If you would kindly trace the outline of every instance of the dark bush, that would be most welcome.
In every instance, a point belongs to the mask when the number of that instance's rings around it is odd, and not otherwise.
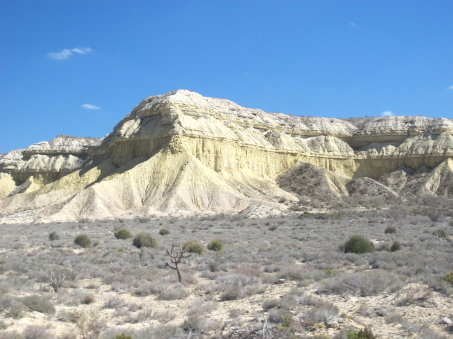
[[[163,229],[165,228],[159,230],[159,234],[162,236],[170,234],[170,231],[167,229]]]
[[[50,241],[59,240],[60,238],[57,232],[55,231],[51,232],[49,235],[49,239]]]
[[[81,234],[77,236],[74,241],[74,244],[78,245],[84,248],[91,246],[91,241],[87,234]]]
[[[396,233],[396,228],[392,226],[390,226],[385,229],[385,234],[391,234]]]
[[[218,251],[222,250],[223,246],[223,242],[219,239],[213,239],[208,245],[208,249],[214,251]]]
[[[359,254],[371,252],[374,252],[374,244],[366,238],[360,235],[353,235],[339,248],[342,250],[346,253],[354,253]]]
[[[401,248],[401,246],[399,242],[398,241],[394,241],[391,246],[390,248],[390,252],[394,252],[400,250]]]
[[[138,248],[146,247],[153,248],[157,247],[158,243],[156,239],[150,234],[145,232],[141,232],[134,237],[133,241],[133,245]]]
[[[441,239],[447,239],[447,234],[445,230],[443,229],[438,229],[436,230],[432,233],[432,234],[436,236]]]
[[[120,239],[124,240],[125,239],[131,238],[133,237],[132,233],[128,230],[124,228],[123,228],[116,230],[114,233],[114,235],[116,239]]]
[[[452,285],[453,285],[453,272],[450,272],[446,274],[444,280],[445,278],[445,282],[446,281]]]
[[[201,254],[205,251],[204,250],[202,246],[199,242],[195,241],[189,241],[183,244],[183,250],[188,251],[186,252]]]

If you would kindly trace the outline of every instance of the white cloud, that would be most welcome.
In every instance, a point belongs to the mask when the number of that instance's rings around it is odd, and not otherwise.
[[[354,22],[350,22],[350,26],[353,28],[356,28],[357,27],[355,23]]]
[[[88,47],[83,47],[79,48],[75,48],[70,50],[68,49],[64,49],[60,52],[51,52],[46,55],[52,59],[61,60],[69,59],[68,58],[75,53],[83,55],[84,55],[92,51],[92,49]]]
[[[100,107],[89,104],[84,104],[80,106],[86,109],[95,110],[99,110],[102,108]]]
[[[384,111],[382,114],[382,116],[389,117],[394,115],[392,111]]]
[[[69,58],[69,55],[70,57],[72,53],[70,50],[66,49],[65,49],[60,52],[52,53],[54,52],[49,53],[48,56],[49,57],[53,59],[62,60]]]
[[[72,53],[73,52],[80,54],[84,54],[83,55],[88,53],[92,51],[92,49],[88,47],[85,47],[81,48],[76,48],[72,49]]]
[[[453,90],[453,85],[451,86],[448,87],[449,90]]]

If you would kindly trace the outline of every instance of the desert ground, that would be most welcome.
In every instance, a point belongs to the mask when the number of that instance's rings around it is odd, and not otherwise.
[[[194,216],[187,218],[159,218],[151,216],[133,219],[101,220],[81,220],[71,223],[35,223],[0,225],[0,338],[34,339],[55,338],[61,339],[90,338],[115,339],[174,338],[453,338],[453,301],[451,297],[453,289],[448,273],[453,272],[453,249],[451,239],[453,234],[452,201],[444,198],[422,197],[410,201],[399,198],[386,202],[362,198],[360,204],[352,200],[322,208],[323,202],[316,209],[291,206],[291,212],[279,217],[254,219],[230,215]],[[345,250],[344,245],[352,235],[361,235],[374,244],[374,252],[356,254]],[[172,261],[166,252],[174,245],[185,245],[187,258],[181,260],[182,283],[178,282],[177,272],[166,265]],[[136,235],[145,232],[157,240],[148,247],[139,248],[133,244]],[[79,234],[86,234],[91,242],[86,248],[73,242]],[[114,232],[126,228],[134,237],[118,240]]]

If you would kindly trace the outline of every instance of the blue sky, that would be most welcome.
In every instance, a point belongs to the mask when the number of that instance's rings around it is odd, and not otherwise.
[[[1,120],[0,153],[54,138],[58,134],[99,137],[103,136],[144,98],[178,89],[188,89],[206,96],[230,99],[242,106],[297,115],[336,117],[380,116],[384,113],[398,115],[418,115],[453,118],[453,1],[356,0],[273,0],[136,1],[60,0],[49,1],[0,0],[0,114]]]

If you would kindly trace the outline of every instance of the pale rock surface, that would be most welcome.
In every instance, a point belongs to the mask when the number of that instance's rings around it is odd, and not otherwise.
[[[380,181],[385,185],[405,194],[416,195],[423,195],[444,196],[449,197],[453,196],[453,159],[447,159],[435,168],[430,169],[425,166],[421,167],[415,171],[409,168],[405,167],[392,172],[382,177]]]
[[[242,107],[228,100],[204,97],[184,89],[161,95],[146,98],[115,126],[113,132],[101,139],[60,136],[49,142],[38,143],[25,150],[14,151],[0,157],[0,172],[11,173],[0,180],[0,210],[9,213],[32,210],[39,216],[54,220],[72,220],[83,217],[104,218],[128,215],[171,214],[177,211],[222,213],[242,211],[250,206],[263,205],[278,209],[285,208],[279,201],[296,201],[300,197],[311,192],[326,194],[332,199],[350,194],[346,186],[354,179],[371,178],[355,181],[360,187],[373,186],[366,194],[394,194],[398,190],[410,190],[408,184],[400,181],[411,182],[412,175],[407,172],[391,175],[392,187],[388,189],[372,181],[403,167],[415,170],[425,167],[431,169],[422,176],[423,184],[415,191],[433,194],[452,194],[446,183],[450,180],[451,162],[453,155],[452,120],[418,117],[395,117],[348,119],[297,117]],[[313,184],[310,190],[294,187],[287,192],[276,184],[287,172],[287,177],[305,175],[305,181]],[[317,190],[314,180],[325,190]]]
[[[256,219],[266,218],[271,217],[275,217],[282,216],[285,214],[281,211],[266,205],[252,205],[239,213],[238,215],[243,218]]]

